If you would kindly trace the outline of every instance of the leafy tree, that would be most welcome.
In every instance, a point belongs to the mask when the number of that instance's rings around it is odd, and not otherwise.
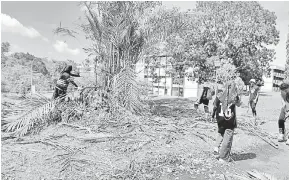
[[[10,51],[10,43],[8,42],[2,42],[1,45],[1,64],[5,64],[5,63],[7,59],[6,54],[7,53]]]
[[[183,38],[188,40],[189,49],[195,49],[190,54],[192,61],[199,61],[201,66],[200,71],[208,72],[206,65],[210,67],[215,63],[208,61],[213,57],[220,60],[232,58],[232,63],[236,68],[244,82],[248,83],[249,79],[256,77],[261,77],[264,73],[268,72],[269,66],[269,62],[273,61],[275,53],[273,49],[268,49],[269,45],[276,45],[279,40],[279,33],[276,28],[276,15],[272,12],[263,8],[258,2],[229,2],[225,1],[221,2],[204,2],[197,2],[195,17],[192,21],[194,25],[188,35]]]
[[[8,42],[2,42],[1,47],[1,53],[6,53],[10,51],[10,43]]]

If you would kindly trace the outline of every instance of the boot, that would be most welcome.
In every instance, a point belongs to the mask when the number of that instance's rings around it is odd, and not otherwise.
[[[284,133],[282,129],[283,128],[279,128],[278,142],[283,142],[285,140],[284,137]]]

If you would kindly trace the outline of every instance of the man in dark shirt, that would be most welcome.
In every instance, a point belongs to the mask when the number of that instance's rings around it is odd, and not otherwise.
[[[78,87],[76,83],[71,79],[71,76],[77,77],[81,77],[80,76],[79,74],[73,74],[72,71],[72,67],[73,66],[69,65],[64,68],[64,69],[61,73],[61,75],[56,84],[55,89],[53,96],[53,99],[55,99],[59,97],[63,97],[66,96],[67,90],[69,83],[73,84],[76,87]]]
[[[252,110],[253,116],[255,120],[255,123],[253,124],[257,125],[257,120],[256,105],[258,101],[260,88],[261,87],[257,86],[256,81],[255,79],[251,79],[250,81],[249,98],[249,104]]]

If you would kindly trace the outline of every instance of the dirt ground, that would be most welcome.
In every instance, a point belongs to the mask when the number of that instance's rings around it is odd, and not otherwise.
[[[176,98],[160,98],[155,99],[154,111],[150,117],[140,117],[134,116],[133,120],[123,117],[121,125],[114,122],[107,126],[95,119],[90,122],[71,122],[67,124],[59,123],[48,127],[36,135],[32,135],[18,139],[8,139],[1,142],[1,173],[2,179],[52,180],[61,179],[159,179],[164,180],[177,179],[184,180],[199,179],[224,179],[224,174],[228,176],[233,173],[244,174],[249,170],[255,169],[272,175],[279,179],[289,179],[289,147],[282,143],[278,143],[280,148],[276,149],[258,137],[239,129],[234,137],[232,152],[233,163],[220,164],[212,154],[213,147],[216,135],[216,124],[202,121],[199,114],[193,109],[192,99]],[[281,105],[280,93],[261,94],[257,107],[257,111],[260,120],[265,122],[259,127],[276,137],[278,132],[277,122]],[[247,113],[247,97],[242,97],[244,105],[237,110],[238,121],[248,121],[251,117],[251,112]]]

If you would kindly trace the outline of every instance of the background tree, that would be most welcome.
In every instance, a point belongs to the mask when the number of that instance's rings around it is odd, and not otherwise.
[[[8,42],[2,42],[1,45],[1,54],[4,54],[10,51],[10,43]]]
[[[10,51],[10,43],[8,42],[2,42],[1,45],[1,64],[4,64],[7,59],[6,54],[7,53]]]
[[[194,30],[189,32],[190,34],[186,37],[190,42],[190,48],[198,50],[197,53],[196,58],[208,64],[215,64],[207,61],[212,57],[215,57],[220,60],[232,58],[232,63],[236,68],[244,82],[247,84],[250,78],[262,78],[263,74],[268,72],[269,67],[269,63],[273,61],[275,53],[273,49],[269,49],[269,45],[276,45],[279,40],[279,33],[276,28],[276,15],[272,12],[263,8],[258,2],[222,2],[197,2],[196,9],[196,21],[194,21]],[[205,68],[201,68],[202,71]]]

